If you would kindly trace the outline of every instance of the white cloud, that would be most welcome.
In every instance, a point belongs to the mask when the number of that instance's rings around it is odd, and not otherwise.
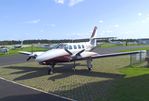
[[[85,1],[83,0],[69,0],[69,4],[68,5],[72,7],[73,6],[79,3]]]
[[[144,23],[149,23],[149,17],[147,17],[140,22]]]
[[[117,24],[115,24],[114,27],[117,28],[120,26]]]
[[[63,4],[62,5],[66,3],[67,3],[67,5],[71,7],[85,0],[54,0],[55,2],[55,3],[59,4]]]
[[[42,20],[38,19],[34,19],[36,20],[27,21],[24,23],[32,24],[36,24],[40,22]]]
[[[138,16],[142,16],[142,13],[140,12],[139,11]]]
[[[103,20],[99,20],[99,23],[103,23]]]
[[[55,0],[56,3],[60,4],[64,4],[64,0]]]

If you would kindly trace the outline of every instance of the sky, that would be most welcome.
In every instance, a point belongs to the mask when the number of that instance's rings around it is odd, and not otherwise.
[[[89,38],[95,25],[98,27],[96,37],[116,37],[122,39],[129,38],[133,39],[142,38],[149,38],[149,0],[0,0],[0,40],[15,40],[38,39],[50,39],[48,40],[57,39],[76,39]]]

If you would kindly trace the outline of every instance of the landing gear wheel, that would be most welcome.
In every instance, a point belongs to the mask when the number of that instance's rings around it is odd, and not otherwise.
[[[76,64],[74,60],[73,71],[75,71]]]
[[[88,68],[89,71],[93,70],[92,69],[92,64],[90,64],[90,66]]]
[[[49,76],[51,74],[53,74],[53,69],[51,68],[49,68],[48,72]]]
[[[91,60],[93,59],[89,58],[87,60],[87,66],[89,71],[91,71],[93,66],[91,62],[93,61]]]
[[[53,71],[55,64],[51,64],[53,65],[49,65],[48,75],[49,74],[53,74]]]

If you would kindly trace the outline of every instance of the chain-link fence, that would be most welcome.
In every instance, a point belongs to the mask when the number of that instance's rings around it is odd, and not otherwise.
[[[130,65],[136,64],[139,63],[144,62],[146,57],[149,56],[149,51],[147,50],[140,50],[139,53],[133,54],[130,55]]]

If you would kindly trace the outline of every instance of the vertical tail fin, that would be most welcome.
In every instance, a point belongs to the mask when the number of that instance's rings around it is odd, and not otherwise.
[[[23,40],[22,40],[20,45],[22,46],[23,44]]]
[[[90,39],[89,43],[94,47],[96,46],[96,41],[95,36],[97,28],[97,26],[95,26],[91,36]]]
[[[91,36],[91,38],[94,38],[97,28],[97,26],[95,26]]]

